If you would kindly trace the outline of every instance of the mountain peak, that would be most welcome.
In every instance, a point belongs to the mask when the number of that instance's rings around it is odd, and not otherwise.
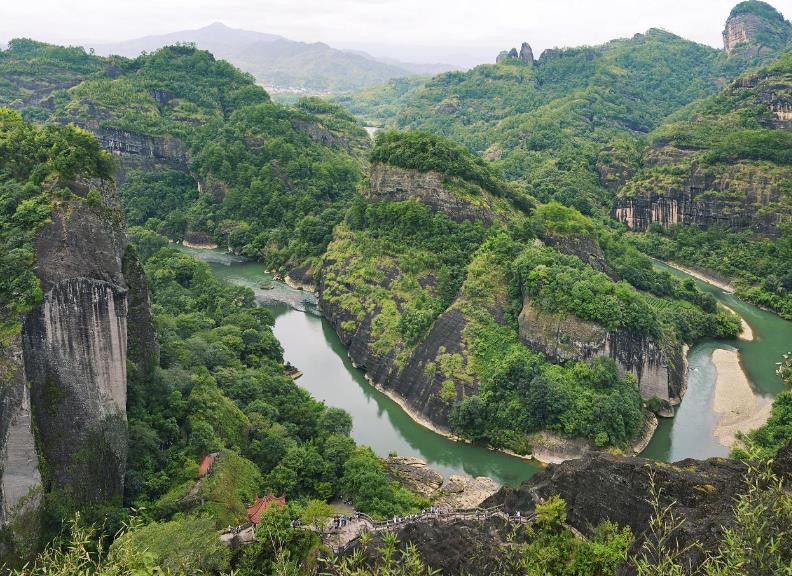
[[[204,27],[203,30],[209,30],[224,31],[231,30],[231,28],[223,23],[218,21],[216,21]]]
[[[770,49],[783,47],[792,37],[792,24],[785,20],[783,15],[771,5],[759,0],[747,0],[736,5],[730,13],[723,32],[724,48],[727,53],[731,53],[739,46],[743,46],[752,55]]]

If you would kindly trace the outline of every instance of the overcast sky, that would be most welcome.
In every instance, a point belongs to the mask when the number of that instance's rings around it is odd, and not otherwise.
[[[277,34],[300,41],[323,41],[335,47],[365,49],[376,55],[426,62],[442,61],[465,65],[493,59],[498,50],[529,41],[537,55],[545,48],[599,43],[613,38],[629,36],[652,27],[659,27],[696,41],[720,48],[723,23],[736,0],[224,0],[0,0],[0,41],[22,36],[62,43],[114,42],[143,36],[201,27],[218,20],[232,27]],[[788,17],[792,17],[792,0],[771,0],[772,4]]]

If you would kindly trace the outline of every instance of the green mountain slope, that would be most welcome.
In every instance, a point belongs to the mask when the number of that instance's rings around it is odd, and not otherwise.
[[[717,310],[714,301],[692,288],[653,271],[648,259],[629,247],[620,236],[571,209],[555,203],[540,205],[460,147],[432,135],[417,133],[381,133],[372,154],[373,166],[365,199],[356,200],[323,257],[319,289],[323,311],[336,328],[356,364],[364,368],[372,382],[405,400],[411,409],[438,426],[469,439],[544,456],[549,440],[542,430],[585,440],[572,450],[585,450],[586,442],[628,448],[644,427],[641,396],[656,409],[679,395],[683,384],[682,345],[707,335],[725,336],[738,330],[733,316]]]
[[[612,214],[632,229],[650,233],[635,238],[642,248],[652,254],[707,269],[736,280],[738,294],[755,303],[772,308],[787,317],[792,317],[792,279],[789,268],[792,253],[792,52],[787,52],[771,64],[740,77],[721,93],[687,107],[650,134],[636,173],[619,189]]]
[[[42,122],[73,123],[97,134],[104,147],[120,155],[120,193],[132,225],[146,224],[176,240],[215,242],[266,261],[272,267],[301,264],[321,254],[334,224],[339,221],[358,184],[369,139],[356,120],[337,106],[315,100],[303,100],[291,109],[273,103],[252,78],[208,53],[184,46],[170,47],[136,59],[92,57],[79,49],[59,48],[27,40],[13,40],[8,50],[0,52],[0,103],[20,110],[26,118]]]
[[[600,46],[547,50],[532,64],[517,58],[500,58],[497,64],[479,66],[469,71],[444,73],[420,86],[394,82],[382,89],[373,89],[340,102],[364,117],[399,128],[416,128],[451,138],[494,162],[509,180],[523,181],[538,199],[555,199],[589,213],[608,204],[610,195],[595,168],[599,154],[605,144],[624,140],[618,147],[629,155],[631,143],[658,126],[665,117],[679,107],[713,93],[728,79],[750,66],[772,58],[779,50],[773,42],[759,50],[736,50],[729,54],[679,38],[667,32],[653,29],[629,39],[616,40]],[[753,46],[754,37],[747,33],[745,45]]]

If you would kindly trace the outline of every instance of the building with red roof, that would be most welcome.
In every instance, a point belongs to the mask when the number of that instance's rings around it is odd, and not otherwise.
[[[285,496],[277,497],[270,495],[263,497],[257,497],[254,503],[247,509],[248,520],[255,525],[260,524],[262,513],[271,506],[286,506],[286,501]]]

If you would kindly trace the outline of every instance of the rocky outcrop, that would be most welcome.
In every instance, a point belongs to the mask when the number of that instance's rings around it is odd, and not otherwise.
[[[500,485],[490,477],[472,477],[456,475],[452,475],[436,494],[434,502],[437,506],[458,509],[470,509],[478,507],[482,502],[496,493],[500,489]]]
[[[143,272],[133,250],[129,248],[114,186],[107,181],[82,180],[65,184],[80,198],[57,203],[49,222],[39,230],[34,240],[37,274],[44,297],[41,305],[21,318],[22,330],[17,344],[0,357],[0,432],[2,439],[0,457],[0,525],[11,521],[10,513],[40,484],[77,505],[121,500],[127,453],[126,415],[127,359],[146,369],[156,365],[159,351],[153,328]],[[99,191],[101,200],[99,206],[85,200],[91,190]]]
[[[494,220],[490,198],[483,193],[469,199],[449,191],[444,183],[444,176],[436,171],[421,172],[383,164],[375,164],[371,169],[369,197],[376,201],[399,201],[417,199],[434,210],[441,212],[454,221],[475,220],[481,221],[488,225]]]
[[[605,453],[592,453],[581,459],[550,466],[517,488],[505,487],[481,506],[503,505],[506,511],[530,512],[540,502],[558,494],[567,502],[568,523],[587,536],[598,524],[606,520],[630,527],[640,540],[654,512],[648,500],[653,482],[662,506],[673,504],[675,515],[683,522],[674,535],[686,552],[686,557],[695,567],[701,560],[705,551],[712,551],[716,548],[724,529],[732,525],[734,499],[745,487],[746,464],[739,461],[715,458],[704,461],[689,459],[672,464],[633,457],[618,456]],[[773,462],[774,471],[780,478],[792,479],[792,445],[787,445]]]
[[[700,167],[694,161],[686,176],[661,180],[650,178],[631,182],[627,191],[615,200],[611,215],[632,230],[644,231],[653,223],[666,228],[676,225],[689,225],[705,228],[719,226],[734,230],[748,229],[762,234],[777,235],[781,224],[792,221],[792,207],[783,203],[783,184],[792,177],[791,170],[768,171],[749,163],[736,163],[718,170]],[[650,153],[646,158],[649,166],[669,166],[679,161],[679,157],[687,155],[685,151],[663,148]]]
[[[534,58],[533,53],[531,47],[527,42],[523,42],[519,54],[519,59],[531,65],[535,64],[534,63]]]
[[[732,53],[739,47],[743,47],[746,51],[746,55],[750,57],[762,52],[768,52],[771,48],[781,46],[792,36],[792,27],[775,8],[763,2],[753,0],[739,4],[734,9],[727,20],[723,33],[724,50],[728,53]]]
[[[542,353],[554,362],[563,362],[588,359],[597,356],[611,357],[623,372],[630,372],[636,376],[641,394],[644,399],[678,400],[684,392],[686,375],[684,356],[681,346],[669,356],[657,342],[648,337],[622,330],[610,331],[597,324],[569,315],[546,312],[534,305],[530,299],[525,299],[518,321],[520,338],[526,345]]]
[[[143,158],[160,161],[181,169],[188,170],[189,158],[187,147],[179,140],[170,136],[161,137],[132,131],[103,126],[97,123],[81,122],[80,127],[92,132],[100,142],[101,146],[112,153],[139,156]]]
[[[519,60],[533,66],[535,61],[531,47],[527,42],[523,42],[519,51],[515,48],[511,48],[510,50],[500,52],[496,59],[496,63],[499,63],[510,60]]]
[[[0,528],[13,519],[26,516],[28,511],[35,512],[40,503],[41,477],[38,467],[38,456],[35,448],[34,427],[31,410],[30,390],[26,384],[26,380],[22,352],[21,339],[17,337],[12,341],[0,360],[0,500]]]
[[[436,493],[443,483],[443,476],[427,465],[426,461],[413,457],[390,456],[383,460],[386,472],[392,480],[398,482],[408,489],[425,497],[429,497]]]
[[[450,378],[435,366],[438,356],[450,355],[462,352],[463,342],[463,331],[467,322],[463,314],[452,306],[438,317],[427,334],[403,363],[397,362],[398,349],[393,349],[384,354],[374,349],[375,341],[372,335],[372,321],[381,310],[372,310],[361,319],[354,317],[327,293],[327,270],[337,263],[325,259],[318,289],[319,302],[323,315],[331,322],[355,365],[366,373],[367,378],[386,392],[404,399],[406,408],[415,417],[427,419],[444,432],[448,426],[448,419],[454,400],[477,393],[477,383],[450,377],[457,396],[449,401],[442,398],[443,383]],[[387,289],[398,274],[397,269],[387,271],[378,286]],[[347,328],[351,324],[354,328]]]

